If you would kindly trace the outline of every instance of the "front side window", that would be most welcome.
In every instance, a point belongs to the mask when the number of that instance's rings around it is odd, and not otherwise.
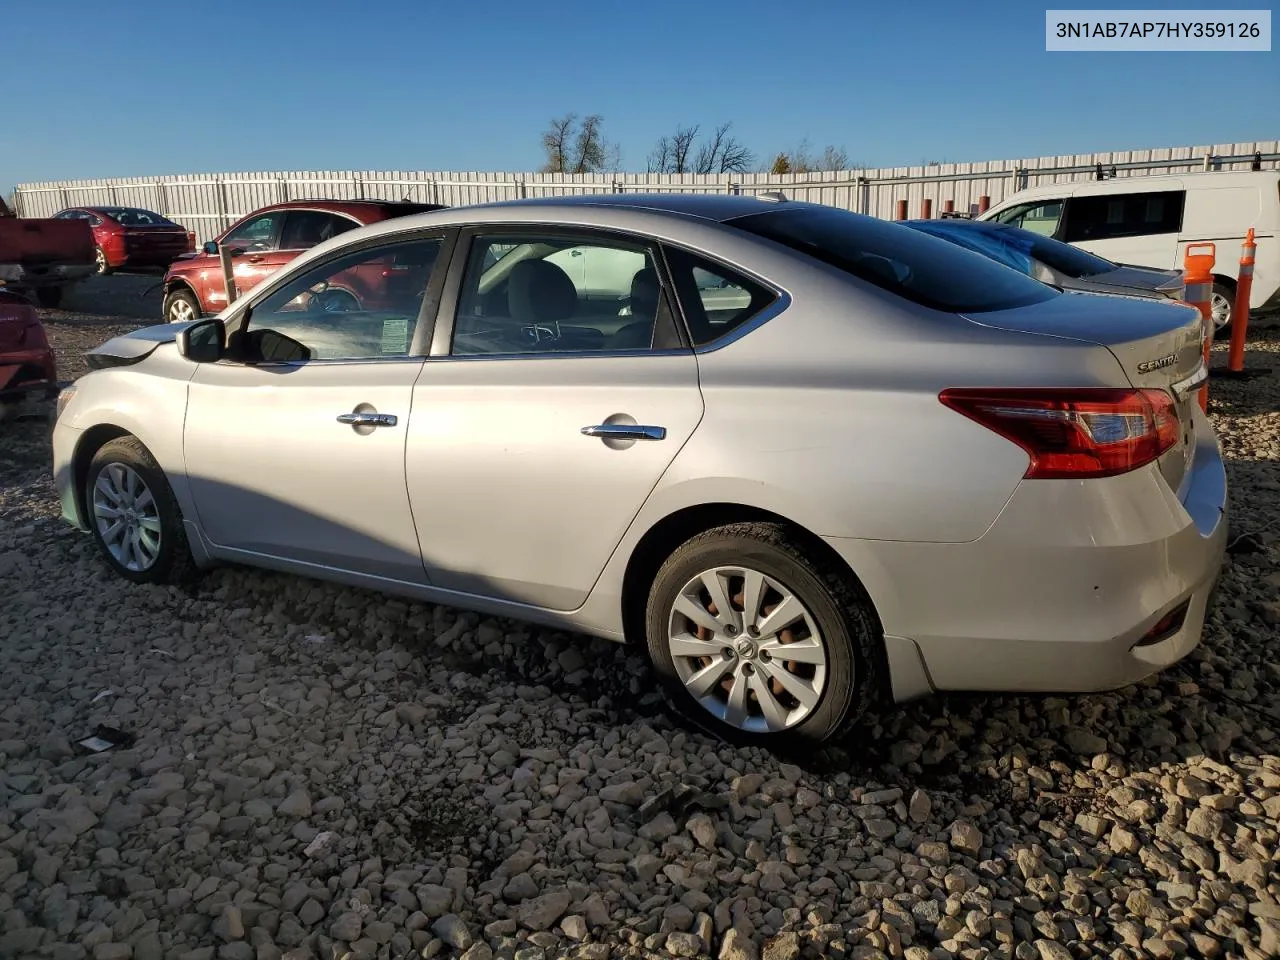
[[[1180,232],[1185,195],[1184,191],[1149,191],[1127,194],[1109,194],[1073,197],[1069,204],[1065,240],[1069,242],[1077,242]]]
[[[628,351],[673,345],[664,339],[671,326],[652,251],[640,243],[549,235],[518,237],[494,235],[476,237],[472,243],[457,309],[451,353],[455,356]]]
[[[251,219],[229,233],[222,241],[223,246],[259,252],[275,249],[274,240],[283,217],[283,211],[274,211]]]
[[[427,286],[433,275],[442,245],[440,238],[406,240],[359,249],[312,267],[273,291],[252,307],[246,326],[233,343],[232,348],[248,361],[297,361],[319,359],[376,359],[408,356]]]
[[[1006,309],[1035,303],[1061,295],[1052,288],[981,255],[903,225],[827,207],[809,206],[778,209],[729,220],[729,224],[775,241],[912,302],[945,312],[966,313]]]
[[[279,245],[280,250],[300,250],[307,249],[360,225],[348,218],[324,211],[302,210],[291,210],[286,215]]]
[[[1063,212],[1063,199],[1053,199],[1018,205],[1000,213],[993,218],[998,222],[1012,225],[1043,236],[1053,236],[1057,231]]]

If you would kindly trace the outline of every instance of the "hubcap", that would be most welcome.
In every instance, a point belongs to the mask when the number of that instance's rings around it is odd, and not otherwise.
[[[105,255],[103,251],[98,247],[95,251],[95,257],[97,272],[101,274],[104,272],[107,266]]]
[[[171,320],[175,322],[183,322],[194,319],[194,310],[189,302],[181,297],[171,302],[169,311]]]
[[[157,506],[151,491],[138,473],[125,464],[111,463],[102,470],[95,483],[93,491],[93,508],[97,532],[113,558],[128,570],[139,572],[149,569],[158,559],[161,543],[161,523]]]
[[[677,596],[669,616],[668,643],[677,675],[688,691],[701,706],[723,722],[746,732],[771,733],[793,727],[811,714],[821,699],[827,675],[827,653],[817,624],[803,603],[781,582],[749,567],[727,566],[707,570],[688,581]]]
[[[1216,329],[1225,326],[1231,320],[1232,305],[1229,299],[1223,295],[1215,293],[1211,298],[1211,316]]]

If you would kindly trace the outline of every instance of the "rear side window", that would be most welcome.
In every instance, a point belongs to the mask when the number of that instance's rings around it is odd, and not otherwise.
[[[726,266],[679,248],[667,247],[665,253],[693,346],[703,346],[719,339],[751,319],[776,300],[774,292]]]
[[[1064,240],[1074,242],[1174,233],[1181,230],[1185,191],[1154,191],[1125,194],[1111,194],[1073,197],[1068,201]]]
[[[1060,294],[1052,288],[984,256],[905,226],[828,207],[804,206],[751,215],[727,221],[740,229],[775,241],[838,268],[902,298],[930,308],[949,312],[968,313],[1007,309],[1047,300]]]

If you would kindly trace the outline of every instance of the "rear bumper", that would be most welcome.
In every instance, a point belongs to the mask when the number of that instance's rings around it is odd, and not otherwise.
[[[1208,602],[1220,572],[1227,535],[1227,484],[1218,443],[1207,420],[1197,411],[1197,450],[1179,494],[1171,491],[1154,465],[1123,476],[1091,481],[1023,481],[992,528],[980,540],[959,544],[829,541],[857,570],[876,605],[889,640],[894,696],[900,699],[934,690],[1034,692],[1083,692],[1113,689],[1142,679],[1184,658],[1200,641]],[[1138,645],[1164,617],[1187,605],[1180,627],[1152,644]],[[870,554],[875,562],[858,566]]]
[[[54,399],[59,391],[60,385],[56,380],[56,367],[54,355],[48,348],[15,351],[7,351],[0,358],[0,401],[7,404],[29,399]]]

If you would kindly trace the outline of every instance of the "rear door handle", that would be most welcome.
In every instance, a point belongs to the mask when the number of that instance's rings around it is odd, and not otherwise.
[[[363,413],[351,412],[341,414],[336,417],[338,422],[355,426],[394,426],[398,423],[396,415],[378,413]]]
[[[648,425],[628,424],[601,424],[581,428],[581,433],[588,436],[604,439],[633,440],[649,440],[654,441],[663,440],[666,435],[665,427]]]

